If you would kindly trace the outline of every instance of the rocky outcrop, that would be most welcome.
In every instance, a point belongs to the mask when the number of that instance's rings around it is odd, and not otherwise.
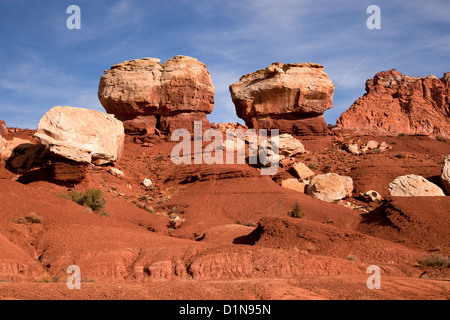
[[[326,134],[328,128],[322,115],[326,110],[333,107],[334,86],[329,77],[324,71],[323,66],[312,63],[286,64],[277,62],[264,69],[242,76],[238,82],[229,86],[233,102],[235,104],[237,116],[243,119],[249,127],[256,129],[267,129],[276,128],[285,133],[291,133],[303,135],[314,134]]]
[[[301,180],[312,178],[315,174],[310,168],[303,163],[301,162],[295,162],[289,169],[290,172],[296,177]]]
[[[412,196],[445,196],[441,188],[427,180],[422,176],[416,175],[411,174],[411,175],[402,176],[398,177],[393,181],[389,185],[389,189],[391,196],[411,197]]]
[[[120,158],[123,148],[125,135],[123,124],[112,115],[107,114],[97,111],[79,108],[57,106],[48,111],[39,122],[38,129],[35,136],[39,144],[47,150],[53,155],[80,163],[93,163],[98,165],[115,162]]]
[[[5,160],[9,159],[12,153],[14,148],[12,144],[4,138],[0,136],[0,160]]]
[[[445,157],[441,175],[440,178],[441,181],[446,193],[449,195],[450,195],[450,155]]]
[[[0,120],[0,135],[4,135],[4,134],[8,133],[8,128],[7,128],[4,120]]]
[[[71,185],[79,183],[86,177],[87,167],[86,165],[77,163],[76,162],[66,161],[64,162],[58,161],[51,164],[51,177],[56,184],[67,185]]]
[[[328,173],[326,174],[318,175],[311,179],[310,184],[306,188],[306,194],[323,201],[331,202],[339,200],[352,195],[353,187],[353,182],[352,178],[345,176],[341,176],[335,173]]]
[[[125,122],[126,133],[140,131],[143,119],[148,118],[146,131],[158,128],[164,133],[169,133],[179,128],[193,129],[193,121],[202,121],[205,128],[210,125],[205,116],[213,111],[214,103],[214,87],[209,73],[205,65],[194,58],[185,56],[176,56],[160,64],[160,59],[146,58],[126,61],[113,66],[103,74],[100,80],[98,95],[99,100],[107,112],[113,114],[119,119]],[[141,118],[138,122],[134,121],[127,122],[137,117]]]
[[[136,118],[129,120],[127,120],[123,122],[125,131],[127,134],[133,134],[142,135],[148,133],[153,133],[155,130],[157,124],[157,120],[155,116],[137,116]]]
[[[287,189],[288,189],[304,193],[306,185],[306,183],[302,182],[301,183],[298,179],[292,178],[284,180],[281,182],[281,186]]]
[[[426,77],[413,77],[402,74],[394,70],[380,72],[366,82],[366,93],[353,104],[337,121],[337,126],[347,129],[356,129],[360,132],[381,135],[395,135],[401,133],[420,135],[441,136],[450,139],[450,72],[445,73],[441,79],[431,75]]]

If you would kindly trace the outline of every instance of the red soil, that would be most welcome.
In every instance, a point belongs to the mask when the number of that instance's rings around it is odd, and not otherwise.
[[[366,204],[354,198],[345,199],[350,203],[367,206],[368,213],[317,200],[298,192],[282,188],[271,177],[261,176],[258,169],[245,165],[174,165],[169,158],[174,143],[155,139],[149,148],[135,143],[128,136],[122,160],[115,165],[126,175],[116,178],[104,167],[88,168],[86,179],[75,189],[100,188],[107,196],[107,217],[96,214],[56,194],[68,193],[68,188],[35,177],[24,184],[14,181],[18,177],[1,166],[0,178],[0,299],[237,299],[449,299],[448,271],[425,270],[427,279],[422,276],[424,270],[417,265],[418,258],[436,253],[446,255],[450,253],[449,220],[449,198],[389,198],[387,202]],[[303,141],[308,153],[298,156],[298,160],[317,165],[316,173],[335,172],[351,176],[355,184],[354,196],[373,188],[387,197],[387,185],[397,176],[411,173],[420,174],[440,185],[438,178],[444,156],[450,153],[448,142],[419,137],[364,137],[358,139],[384,141],[393,146],[393,150],[356,156],[342,151],[333,137],[321,137]],[[377,264],[382,270],[382,290],[369,290],[366,286],[367,266]],[[69,265],[79,265],[83,281],[81,290],[68,290],[65,283],[68,276],[66,270]],[[287,217],[297,199],[306,213],[302,219]],[[17,223],[31,213],[41,218],[41,223]],[[170,227],[170,215],[178,215],[183,222],[174,230]],[[141,184],[145,178],[150,178],[156,187],[150,192]],[[280,168],[280,175],[288,175],[285,168]],[[394,157],[404,152],[405,158]],[[23,139],[30,134],[21,132]]]

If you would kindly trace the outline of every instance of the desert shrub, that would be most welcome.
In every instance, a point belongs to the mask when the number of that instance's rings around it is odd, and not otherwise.
[[[39,224],[42,222],[41,218],[38,216],[33,212],[31,213],[27,216],[25,218],[26,221],[30,223],[34,223]]]
[[[248,227],[254,227],[257,225],[252,221],[248,221],[247,224]]]
[[[447,141],[446,140],[444,137],[440,136],[436,136],[436,140],[443,142]]]
[[[401,153],[398,153],[400,154],[395,155],[395,157],[400,159],[405,158],[405,154]]]
[[[352,255],[348,255],[346,259],[352,261],[357,261],[358,260],[356,256]]]
[[[42,219],[33,212],[32,212],[24,218],[23,217],[12,221],[15,223],[20,224],[26,224],[30,223],[34,224],[38,224],[42,223]]]
[[[91,209],[96,213],[104,216],[108,215],[104,210],[106,203],[103,193],[100,189],[88,189],[85,193],[76,191],[72,191],[67,195],[61,194],[63,195],[57,195],[65,199],[69,199],[78,204]]]
[[[47,274],[46,274],[42,276],[41,281],[43,283],[58,283],[60,280],[58,276],[50,276]]]
[[[140,196],[139,196],[138,200],[141,202],[147,202],[149,199],[147,195],[142,195]]]
[[[314,170],[318,169],[317,168],[317,165],[314,163],[310,163],[307,165],[309,169]]]
[[[430,256],[423,257],[419,259],[419,265],[424,268],[429,267],[441,269],[448,268],[450,267],[450,257],[446,257],[441,255],[428,255]]]
[[[304,215],[305,214],[298,201],[297,199],[292,210],[287,214],[291,217],[296,218],[302,218]]]

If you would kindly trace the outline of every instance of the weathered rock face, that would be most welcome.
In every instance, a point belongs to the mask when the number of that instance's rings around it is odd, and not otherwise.
[[[243,119],[249,127],[257,129],[267,129],[276,128],[285,133],[292,133],[305,135],[310,134],[325,134],[327,129],[323,114],[328,109],[333,107],[334,86],[329,77],[324,71],[323,66],[314,63],[284,64],[277,62],[264,69],[242,76],[238,82],[229,86],[233,102],[235,104],[237,116]]]
[[[165,133],[169,133],[178,128],[191,129],[193,121],[206,121],[206,115],[212,112],[214,105],[214,87],[205,65],[194,58],[183,56],[176,56],[161,64],[159,59],[147,58],[126,61],[113,66],[101,77],[98,92],[99,100],[107,112],[113,114],[122,121],[131,120],[139,116],[141,126],[143,117],[151,117],[155,123],[155,127]],[[131,126],[137,122],[130,122],[126,127]],[[130,131],[139,131],[131,128]]]
[[[304,192],[306,184],[307,183],[301,182],[297,179],[293,178],[290,178],[282,181],[281,186],[288,189],[304,193]]]
[[[62,107],[58,106],[53,108],[45,114],[39,123],[37,131],[35,135],[39,144],[47,149],[51,154],[80,163],[88,163],[103,164],[117,161],[120,157],[123,149],[125,134],[123,124],[112,115],[107,114],[97,111],[79,108],[67,107]]]
[[[4,120],[0,120],[0,135],[2,135],[8,133],[8,129],[7,128]]]
[[[297,154],[301,154],[306,152],[304,146],[301,142],[301,141],[293,137],[292,135],[288,134],[281,134],[278,141],[279,153],[284,156],[289,157]]]
[[[427,180],[422,176],[410,174],[412,175],[409,175],[397,177],[394,181],[389,184],[389,191],[392,196],[445,196],[441,188]]]
[[[444,162],[440,179],[447,194],[450,195],[450,155],[445,157]]]
[[[304,163],[300,162],[297,162],[293,164],[289,169],[290,172],[299,179],[302,180],[308,179],[314,176],[315,174],[312,170],[307,167]]]
[[[206,68],[206,65],[194,58],[183,56],[176,56],[161,64],[163,71],[161,78],[162,97],[160,105],[161,109],[161,113],[190,112],[196,112],[211,113],[214,106],[214,87],[209,73]]]
[[[441,80],[434,76],[422,77],[412,77],[404,75],[394,70],[380,72],[366,82],[366,93],[353,104],[337,121],[337,126],[349,129],[357,129],[363,132],[381,135],[395,135],[401,133],[450,137],[450,73],[445,73]]]
[[[19,138],[15,138],[10,142],[13,146],[13,152],[8,160],[9,167],[13,169],[16,173],[21,173],[33,167],[38,160],[42,159],[45,155],[45,151],[38,145],[34,144],[27,140],[17,139]]]
[[[135,118],[130,120],[126,120],[123,122],[125,131],[125,133],[130,134],[137,134],[141,135],[142,134],[151,133],[155,132],[155,131],[157,124],[157,120],[155,116],[138,116]]]
[[[5,160],[9,159],[12,153],[14,148],[12,144],[8,141],[2,137],[0,135],[0,160]]]
[[[310,184],[306,188],[306,194],[323,201],[331,202],[342,199],[348,196],[352,196],[353,186],[353,182],[352,178],[345,176],[341,176],[335,173],[329,173],[327,174],[318,175],[311,179]]]
[[[69,161],[63,162],[57,162],[59,161],[52,163],[51,170],[51,177],[55,182],[59,184],[66,185],[76,184],[82,181],[86,177],[87,165]]]

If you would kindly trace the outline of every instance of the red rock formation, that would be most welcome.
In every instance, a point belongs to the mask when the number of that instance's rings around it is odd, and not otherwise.
[[[4,134],[8,133],[8,128],[7,128],[4,120],[0,120],[0,135],[4,135]]]
[[[155,116],[154,116],[148,115],[150,116],[138,116],[135,118],[130,120],[126,120],[122,123],[124,123],[124,129],[127,134],[137,134],[142,135],[140,134],[152,133],[154,132],[157,124],[157,120]]]
[[[324,71],[322,66],[314,63],[284,64],[277,62],[264,69],[245,75],[236,83],[230,86],[231,97],[236,107],[237,116],[245,120],[248,126],[256,129],[271,128],[276,128],[285,133],[292,133],[305,135],[310,134],[326,134],[327,128],[323,115],[326,110],[333,107],[334,86],[329,77]]]
[[[413,77],[404,75],[394,70],[380,72],[366,82],[366,93],[355,102],[337,121],[337,126],[348,129],[357,129],[362,132],[366,132],[381,135],[393,135],[401,133],[436,136],[450,138],[450,73],[445,73],[441,79],[431,75],[426,77]]]
[[[200,120],[209,127],[206,115],[212,112],[214,104],[214,87],[205,65],[194,58],[183,56],[176,56],[161,64],[159,59],[147,58],[128,61],[115,65],[102,76],[100,81],[98,95],[100,101],[108,113],[113,113],[124,122],[127,133],[140,132],[144,130],[148,133],[156,128],[165,133],[169,133],[176,129],[181,128],[192,129],[193,121]]]
[[[86,165],[77,163],[76,162],[66,161],[64,162],[58,161],[53,163],[51,167],[51,171],[52,177],[55,182],[59,184],[76,184],[82,181],[86,177],[87,167]]]

